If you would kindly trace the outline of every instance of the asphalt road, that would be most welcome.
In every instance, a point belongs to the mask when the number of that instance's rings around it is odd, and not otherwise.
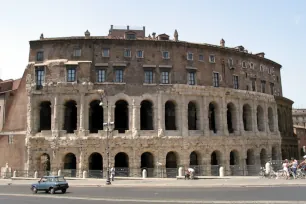
[[[20,203],[27,204],[52,204],[56,203],[75,204],[81,204],[85,203],[92,204],[104,204],[122,203],[126,204],[139,203],[165,203],[169,204],[182,203],[288,203],[299,203],[295,201],[301,201],[300,203],[306,203],[306,187],[238,187],[230,188],[226,187],[222,188],[177,188],[179,187],[173,188],[160,187],[156,188],[146,187],[141,188],[133,187],[126,188],[114,187],[74,187],[69,188],[66,194],[59,193],[52,195],[41,192],[33,195],[28,186],[18,186],[12,185],[10,186],[0,186],[0,204],[16,204]]]

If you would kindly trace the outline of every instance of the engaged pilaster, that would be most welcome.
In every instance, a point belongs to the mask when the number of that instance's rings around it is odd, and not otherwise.
[[[158,137],[162,137],[164,134],[164,107],[162,101],[163,101],[162,98],[163,98],[161,93],[158,93],[158,116],[157,114],[158,120]]]
[[[34,124],[33,121],[34,114],[33,113],[33,105],[32,94],[28,92],[28,96],[27,97],[28,101],[27,106],[27,135],[31,135],[33,132],[34,127],[33,124]]]

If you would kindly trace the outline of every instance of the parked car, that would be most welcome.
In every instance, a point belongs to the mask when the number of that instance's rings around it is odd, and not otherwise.
[[[62,191],[62,193],[66,193],[66,191],[69,187],[68,183],[66,181],[63,176],[43,176],[38,182],[31,185],[31,189],[33,193],[37,193],[39,191],[44,191],[47,193],[53,194],[57,191]]]

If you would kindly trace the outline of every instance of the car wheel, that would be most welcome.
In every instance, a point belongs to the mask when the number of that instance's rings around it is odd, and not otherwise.
[[[62,189],[62,192],[63,194],[66,193],[66,189]]]
[[[55,192],[54,188],[51,188],[50,190],[50,194],[54,194]]]
[[[37,193],[37,189],[34,187],[32,190],[32,191],[35,195]]]

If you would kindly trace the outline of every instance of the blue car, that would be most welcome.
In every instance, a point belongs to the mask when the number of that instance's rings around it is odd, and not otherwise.
[[[66,191],[69,187],[68,183],[66,181],[63,176],[43,176],[38,182],[31,185],[31,189],[33,193],[37,193],[39,191],[44,191],[47,193],[54,194],[56,190],[57,191],[61,191],[62,193],[66,193]]]

